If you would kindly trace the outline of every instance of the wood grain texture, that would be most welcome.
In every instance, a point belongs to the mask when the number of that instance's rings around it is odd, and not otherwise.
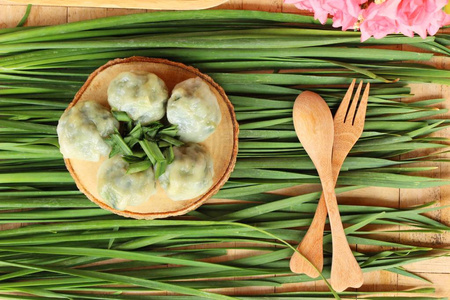
[[[228,1],[226,0],[125,0],[127,1],[119,0],[42,0],[0,0],[0,4],[11,5],[31,4],[36,5],[50,6],[63,5],[73,7],[91,7],[114,8],[131,8],[138,9],[142,8],[146,9],[169,10],[181,10],[204,9],[214,7]]]
[[[387,272],[374,272],[365,274],[365,284],[358,290],[367,291],[376,291],[416,286],[433,286],[437,289],[436,296],[450,297],[450,257],[416,263],[405,267],[408,269],[430,280],[433,284],[424,284],[424,282]],[[341,203],[369,204],[376,200],[378,205],[385,205],[389,207],[404,207],[436,199],[436,205],[441,206],[450,205],[450,186],[444,186],[439,188],[435,188],[424,191],[386,188],[367,188],[360,190],[341,194],[338,200]],[[48,6],[39,9],[33,6],[27,26],[63,23],[80,19],[90,19],[95,17],[100,10],[95,13],[89,13],[92,9],[80,7],[75,15],[75,8],[69,7],[60,8]],[[300,12],[292,5],[285,4],[280,0],[229,0],[228,2],[217,7],[223,9],[255,9],[269,11],[279,11],[293,13]],[[418,245],[432,245],[442,247],[450,247],[450,234],[422,234],[405,233],[385,235],[384,238],[391,241],[412,241]],[[10,1],[0,0],[0,28],[17,26],[25,11],[25,5],[11,5]],[[416,95],[412,100],[432,97],[445,98],[446,102],[441,107],[450,109],[450,86],[425,85],[412,85],[412,91]],[[290,284],[279,287],[267,289],[261,292],[285,292],[299,290],[327,290],[323,282],[310,282],[312,283]],[[450,178],[450,164],[436,163],[439,168],[433,176],[444,178]],[[430,214],[437,219],[450,226],[450,208]],[[450,69],[450,58],[436,57],[430,63],[440,68]],[[105,9],[107,15],[142,12],[142,10]],[[439,132],[439,136],[450,137],[450,128]],[[235,257],[238,251],[230,251],[229,255]],[[292,192],[308,189],[306,187],[302,187]],[[357,246],[360,251],[368,247]],[[302,10],[302,14],[311,14]],[[450,155],[441,155],[448,159]],[[233,291],[243,291],[240,288]],[[249,289],[248,293],[255,292]],[[72,16],[69,21],[69,13]],[[443,116],[448,118],[450,114]]]

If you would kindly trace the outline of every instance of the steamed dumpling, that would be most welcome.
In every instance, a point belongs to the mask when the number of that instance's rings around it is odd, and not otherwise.
[[[108,88],[108,102],[113,109],[126,112],[134,120],[144,125],[159,120],[165,116],[165,105],[168,98],[168,93],[166,85],[159,77],[152,73],[142,73],[122,72],[112,80]]]
[[[128,163],[124,161],[120,155],[117,155],[112,158],[105,161],[100,167],[97,174],[98,182],[98,191],[102,197],[109,205],[118,210],[123,210],[128,206],[136,206],[148,200],[156,191],[156,182],[152,168],[137,173],[127,174]]]
[[[174,88],[171,96],[168,102],[167,111],[167,117],[169,122],[178,126],[178,133],[182,141],[187,142],[202,142],[214,132],[221,120],[221,112],[216,97],[209,87],[210,86],[198,77],[189,79],[177,84]]]
[[[188,200],[200,196],[210,189],[213,183],[213,177],[214,173],[212,160],[204,147],[198,144],[187,144],[181,147],[174,147],[175,160],[170,164],[169,164],[166,170],[159,178],[160,183],[169,198],[173,200]]]
[[[90,161],[98,161],[100,157],[109,155],[111,148],[103,139],[115,131],[119,126],[118,122],[107,109],[98,103],[93,101],[81,101],[63,113],[58,123],[57,130],[59,143],[61,152],[65,158],[72,158]]]

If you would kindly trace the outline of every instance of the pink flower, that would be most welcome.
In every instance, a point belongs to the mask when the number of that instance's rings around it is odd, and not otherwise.
[[[431,35],[435,35],[441,26],[450,25],[450,14],[448,14],[441,10],[439,10],[432,19],[430,23],[427,28],[428,34]]]
[[[368,0],[329,0],[328,4],[333,10],[333,27],[342,27],[342,30],[346,30],[354,27],[355,23],[357,23],[359,17],[362,11],[361,4],[365,3]]]
[[[327,21],[328,15],[329,14],[333,13],[332,9],[331,8],[328,4],[329,0],[285,0],[285,3],[292,4],[294,4],[297,8],[302,9],[308,10],[314,12],[314,18],[317,19],[323,24]]]
[[[326,21],[329,14],[333,15],[333,27],[343,27],[343,30],[353,27],[358,20],[358,18],[361,12],[361,5],[369,0],[286,0],[283,2],[290,4],[294,4],[297,8],[307,10],[314,12],[314,18],[319,20],[323,25]]]
[[[361,41],[365,41],[372,36],[377,39],[382,38],[391,33],[402,33],[407,36],[413,37],[415,32],[424,38],[428,35],[434,35],[444,25],[450,24],[450,15],[446,14],[442,9],[448,2],[448,0],[337,0],[283,0],[287,3],[294,4],[299,8],[308,10],[314,12],[314,17],[323,24],[327,21],[328,15],[333,15],[333,27],[342,27],[342,31],[356,26],[354,25],[359,25],[361,32]]]
[[[445,19],[447,15],[441,9],[447,4],[447,0],[410,0],[408,1],[402,1],[398,8],[397,19],[399,27],[399,31],[404,34],[412,37],[414,32],[418,33],[422,38],[426,38],[428,30],[429,35],[434,35],[441,26],[444,25]]]
[[[360,27],[361,33],[361,41],[365,41],[372,36],[377,39],[382,38],[391,33],[395,33],[399,31],[397,21],[396,22],[398,6],[402,0],[388,0],[380,4],[371,3],[367,9],[363,10],[362,14],[363,20]]]

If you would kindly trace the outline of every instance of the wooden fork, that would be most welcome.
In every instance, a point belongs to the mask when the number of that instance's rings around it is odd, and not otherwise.
[[[350,102],[356,79],[353,80],[334,118],[334,139],[332,161],[333,175],[334,183],[336,183],[342,165],[349,152],[361,135],[363,131],[370,86],[368,82],[360,102],[359,99],[362,86],[362,80],[360,83],[351,103]],[[324,196],[322,194],[313,220],[306,234],[297,248],[297,249],[304,257],[295,252],[290,261],[290,268],[292,272],[299,273],[304,273],[309,276],[314,278],[319,276],[319,272],[310,264],[312,263],[318,270],[322,271],[323,267],[323,235],[327,212]],[[350,287],[357,287],[361,286],[363,281],[362,272],[355,272],[358,274],[349,274],[345,264],[338,263],[338,259],[339,253],[333,253],[331,280],[334,288],[337,281],[340,289]],[[358,101],[360,103],[357,110]]]

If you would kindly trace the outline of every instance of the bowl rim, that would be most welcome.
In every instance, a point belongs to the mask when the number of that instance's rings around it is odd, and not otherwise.
[[[182,63],[160,58],[152,58],[140,56],[133,56],[126,58],[119,58],[111,60],[101,66],[91,73],[83,85],[75,95],[73,99],[66,109],[66,111],[73,107],[80,99],[97,75],[114,65],[126,63],[152,63],[169,65],[175,67],[188,71],[199,77],[215,89],[219,93],[227,107],[233,127],[233,144],[231,156],[227,167],[224,173],[206,193],[200,198],[193,202],[189,205],[181,209],[167,212],[143,213],[116,210],[98,199],[91,194],[87,188],[82,185],[78,175],[72,166],[71,159],[64,158],[66,167],[75,181],[77,188],[82,192],[93,202],[103,209],[110,211],[118,215],[138,219],[147,219],[166,218],[172,216],[179,216],[196,209],[215,194],[216,194],[229,178],[231,173],[234,169],[236,163],[238,148],[238,141],[239,127],[234,110],[233,106],[222,87],[218,84],[209,76],[201,72],[196,68],[186,65]]]

